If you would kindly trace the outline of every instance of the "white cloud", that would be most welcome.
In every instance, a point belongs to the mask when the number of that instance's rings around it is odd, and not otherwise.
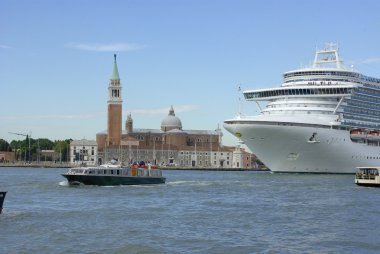
[[[107,114],[104,112],[96,112],[98,113],[80,114],[56,114],[36,115],[32,115],[10,116],[0,116],[0,120],[9,120],[13,121],[18,120],[43,120],[60,119],[64,119],[69,120],[97,118]],[[132,109],[124,111],[125,115],[130,113],[138,115],[167,115],[169,111],[170,107],[166,107],[164,108],[140,109]],[[176,114],[184,112],[188,112],[196,110],[199,108],[197,105],[173,105],[174,110]]]
[[[179,105],[177,106],[173,106],[173,107],[176,113],[177,112],[188,112],[196,110],[199,108],[197,105]],[[169,109],[169,107],[167,111],[168,113]]]
[[[358,63],[368,64],[379,63],[380,63],[380,58],[369,58],[364,60],[363,60]]]
[[[86,119],[98,117],[101,114],[99,113],[95,113],[91,114],[70,114],[66,115],[64,114],[44,115],[36,115],[16,116],[0,116],[0,119],[7,120],[26,120],[24,119],[35,120],[54,119]]]
[[[1,45],[0,43],[0,49],[9,49],[12,47],[5,45]]]
[[[372,57],[374,58],[370,58],[362,60],[356,60],[346,61],[346,64],[353,65],[370,64],[375,64],[380,63],[380,57]]]
[[[133,51],[138,50],[143,48],[146,46],[132,43],[113,43],[107,44],[95,43],[91,44],[79,43],[70,43],[66,45],[66,47],[71,48],[82,50],[91,51],[112,52],[131,51]]]
[[[144,109],[132,109],[127,111],[127,113],[131,112],[129,113],[140,115],[163,115],[168,114],[170,107],[166,107],[164,108]],[[198,106],[196,105],[173,105],[174,111],[175,113],[188,112],[193,111],[198,109]]]

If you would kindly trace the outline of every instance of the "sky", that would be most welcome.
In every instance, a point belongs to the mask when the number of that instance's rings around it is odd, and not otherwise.
[[[0,0],[0,138],[10,141],[23,139],[9,132],[31,134],[33,138],[47,138],[52,140],[73,139],[95,139],[96,133],[106,130],[108,85],[113,66],[113,54],[116,53],[122,86],[123,110],[123,129],[128,112],[132,114],[135,128],[146,128],[159,129],[163,118],[167,115],[171,104],[182,123],[183,129],[213,130],[220,126],[223,130],[223,144],[236,145],[238,140],[222,128],[223,121],[235,117],[239,110],[239,86],[244,90],[277,87],[281,85],[282,73],[308,65],[313,61],[315,48],[322,48],[328,41],[338,44],[343,61],[365,75],[380,77],[380,1],[374,0],[349,1],[259,0],[100,0]],[[246,115],[258,114],[255,103],[242,102],[242,113]]]

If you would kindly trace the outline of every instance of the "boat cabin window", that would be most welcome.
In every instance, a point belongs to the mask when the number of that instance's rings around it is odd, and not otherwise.
[[[110,170],[111,174],[114,174],[113,170]]]
[[[119,169],[118,171],[117,169],[117,175],[121,174],[120,173]]]
[[[374,175],[379,175],[379,173],[377,169],[371,168],[363,168],[365,169],[361,169],[361,170],[363,174]]]

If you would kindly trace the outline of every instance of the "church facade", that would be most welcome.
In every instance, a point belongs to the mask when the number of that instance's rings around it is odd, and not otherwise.
[[[108,103],[107,130],[96,134],[96,141],[98,148],[98,163],[102,163],[114,159],[127,163],[135,161],[149,161],[154,164],[164,166],[207,168],[248,168],[252,167],[253,155],[238,147],[228,147],[222,145],[222,132],[219,127],[214,130],[189,130],[183,129],[181,120],[175,114],[173,106],[169,109],[168,115],[162,120],[160,129],[149,129],[135,128],[131,113],[127,117],[124,130],[122,127],[122,89],[115,55],[113,70],[108,87]]]

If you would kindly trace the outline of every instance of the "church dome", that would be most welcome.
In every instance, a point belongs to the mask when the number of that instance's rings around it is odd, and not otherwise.
[[[182,125],[181,120],[177,117],[175,115],[174,110],[172,105],[167,116],[162,120],[161,126],[161,130],[166,131],[172,130],[173,129],[177,129],[182,130]]]

